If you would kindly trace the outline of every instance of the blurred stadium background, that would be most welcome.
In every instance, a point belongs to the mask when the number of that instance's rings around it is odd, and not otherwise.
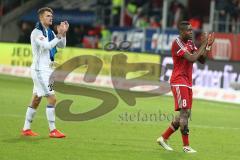
[[[240,0],[147,0],[65,0],[0,0],[0,81],[1,91],[0,95],[1,111],[0,115],[1,119],[0,159],[33,159],[44,159],[48,158],[57,159],[137,159],[214,159],[238,159],[240,155],[239,139],[240,127],[239,129],[240,97],[239,91],[232,89],[233,84],[238,85],[240,81]],[[112,56],[121,52],[128,56],[128,62],[134,63],[149,62],[162,64],[168,69],[159,79],[168,81],[171,75],[172,63],[170,50],[173,39],[179,36],[176,27],[178,22],[182,20],[189,20],[194,29],[194,42],[199,45],[202,32],[215,32],[216,39],[209,59],[205,65],[194,64],[193,82],[195,99],[192,124],[192,146],[200,152],[196,155],[186,156],[180,150],[181,142],[179,136],[173,136],[172,143],[174,148],[179,148],[172,154],[159,149],[154,141],[159,134],[167,125],[170,121],[146,120],[131,120],[131,116],[123,118],[124,113],[135,115],[140,111],[146,115],[158,113],[173,114],[173,101],[170,95],[152,98],[146,100],[139,98],[135,107],[131,108],[119,98],[120,102],[115,110],[99,118],[86,122],[72,123],[59,120],[57,124],[64,130],[69,137],[64,141],[48,140],[43,106],[40,110],[33,126],[38,131],[44,133],[42,137],[34,139],[25,139],[19,136],[24,119],[25,107],[28,104],[32,89],[32,83],[30,77],[31,54],[30,35],[37,20],[37,9],[44,6],[52,7],[54,11],[54,30],[60,21],[67,20],[70,24],[70,29],[67,35],[67,48],[58,50],[56,60],[61,64],[73,57],[81,55],[94,55],[100,58],[104,64],[97,81],[91,84],[84,82],[82,77],[87,68],[80,68],[68,77],[68,82],[90,85],[96,89],[101,89],[116,95],[110,82]],[[70,96],[74,101],[73,111],[82,112],[92,109],[99,103],[96,99]],[[112,51],[107,51],[103,48],[110,42],[115,43],[117,47]],[[118,47],[123,42],[130,42],[131,46],[125,50]],[[161,68],[154,68],[154,73],[160,76]],[[71,95],[57,94],[60,100]],[[25,154],[20,151],[24,147],[29,154]],[[133,77],[142,73],[132,73]]]

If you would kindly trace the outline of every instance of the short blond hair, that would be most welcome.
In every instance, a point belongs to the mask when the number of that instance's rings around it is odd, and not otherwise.
[[[39,9],[38,12],[37,11],[39,18],[44,12],[48,11],[46,12],[49,12],[53,14],[53,10],[51,8],[47,7],[43,7]]]

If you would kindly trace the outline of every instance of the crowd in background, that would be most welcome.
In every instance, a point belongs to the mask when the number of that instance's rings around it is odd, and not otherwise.
[[[19,6],[24,4],[24,2],[30,1],[28,0],[1,0],[0,3],[0,16],[2,16],[8,13]]]
[[[104,17],[101,17],[101,22],[96,24],[88,25],[78,25],[70,24],[70,29],[68,35],[68,46],[91,48],[96,48],[101,47],[101,41],[110,41],[111,35],[109,28],[114,27],[119,27],[119,26],[135,28],[152,28],[156,29],[162,27],[162,16],[163,0],[151,0],[147,1],[143,0],[125,0],[125,5],[123,17],[123,21],[121,23],[121,10],[122,0],[96,0],[96,5],[100,8],[103,13]],[[195,30],[201,29],[203,22],[203,18],[199,16],[192,16],[189,13],[188,7],[181,3],[177,0],[172,0],[168,6],[167,27],[176,28],[179,21],[188,19],[192,25]],[[229,15],[231,22],[236,24],[239,20],[240,14],[240,0],[216,0],[216,10],[219,14],[219,22],[220,20],[218,31],[222,32],[226,31],[226,27],[225,23],[227,19],[227,15]],[[33,22],[19,21],[19,26],[21,30],[21,34],[18,40],[19,43],[29,43],[30,39],[30,34],[35,25]],[[229,25],[230,31],[236,30],[235,25]]]
[[[106,16],[102,18],[102,22],[98,24],[86,25],[70,25],[70,29],[68,35],[68,46],[82,47],[87,48],[96,48],[101,47],[101,41],[106,41],[110,40],[111,33],[110,32],[109,27],[119,27],[120,25],[124,27],[141,28],[161,28],[161,27],[163,0],[151,0],[147,1],[141,0],[126,0],[123,21],[121,25],[121,10],[122,0],[98,0],[96,6],[97,4],[100,8],[104,8],[104,14],[111,16]],[[168,15],[168,27],[176,28],[178,21],[188,18],[187,15],[187,8],[182,4],[176,0],[173,0],[168,7],[170,11]],[[30,42],[29,38],[35,24],[32,22],[24,21],[20,21],[19,25],[21,32],[18,41],[20,43],[28,43]]]
[[[239,30],[240,25],[239,20],[240,22],[240,0],[217,0],[216,3],[217,19],[219,22],[218,26],[218,30],[221,32],[236,32],[238,28]],[[225,22],[229,22],[229,24],[227,23]]]

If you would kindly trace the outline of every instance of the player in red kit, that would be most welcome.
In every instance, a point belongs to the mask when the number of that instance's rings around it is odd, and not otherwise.
[[[208,52],[209,52],[214,41],[214,33],[207,35],[206,33],[198,50],[192,40],[193,31],[192,33],[192,27],[189,22],[183,21],[179,24],[178,28],[180,36],[176,39],[174,41],[172,45],[172,51],[171,49],[173,61],[173,70],[170,81],[172,91],[175,103],[175,111],[179,111],[170,125],[167,129],[156,141],[165,149],[170,151],[174,150],[168,145],[167,141],[173,132],[174,133],[180,126],[180,130],[182,135],[183,147],[183,151],[187,153],[195,153],[196,151],[189,146],[189,135],[188,120],[190,116],[191,112],[192,104],[192,75],[193,63],[197,61],[201,63],[205,63],[205,60]]]

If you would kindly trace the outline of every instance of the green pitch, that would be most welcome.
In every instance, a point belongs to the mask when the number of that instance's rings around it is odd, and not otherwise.
[[[24,122],[26,107],[29,103],[32,90],[32,81],[28,79],[0,75],[0,86],[1,90],[0,95],[0,160],[86,160],[125,160],[182,160],[186,159],[193,160],[239,160],[240,154],[240,106],[232,104],[211,102],[208,101],[194,100],[192,116],[190,124],[190,145],[199,152],[191,155],[182,152],[182,143],[179,131],[172,136],[170,140],[170,145],[174,148],[174,152],[168,152],[164,150],[156,144],[156,139],[160,134],[168,125],[171,119],[173,112],[173,98],[164,96],[149,98],[138,98],[136,107],[130,107],[119,98],[119,103],[116,109],[109,113],[101,117],[89,121],[81,122],[70,122],[62,121],[57,118],[56,122],[57,128],[66,134],[68,138],[62,139],[52,139],[48,138],[48,126],[45,113],[46,100],[43,100],[32,125],[32,129],[41,135],[37,137],[20,137],[20,131]],[[101,101],[86,97],[65,95],[57,93],[58,100],[62,100],[66,98],[74,99],[74,103],[71,109],[73,113],[82,112],[86,112],[102,102]],[[108,89],[105,90],[117,95],[115,91]],[[158,117],[149,117],[153,114]]]

